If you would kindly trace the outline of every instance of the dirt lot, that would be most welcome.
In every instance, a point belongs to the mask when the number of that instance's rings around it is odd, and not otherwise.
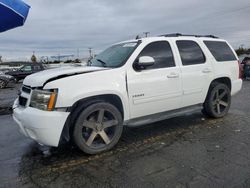
[[[184,116],[137,128],[126,128],[119,144],[111,151],[98,155],[92,156],[88,156],[82,153],[73,147],[66,145],[59,148],[53,148],[41,147],[34,142],[24,137],[18,133],[18,128],[11,118],[11,115],[4,115],[0,116],[0,167],[3,173],[0,173],[0,187],[172,187],[198,187],[250,187],[250,94],[250,82],[245,82],[242,91],[233,98],[232,105],[230,112],[225,118],[215,120],[204,117],[201,113],[197,113],[190,116]],[[9,89],[10,92],[0,93],[1,99],[9,97],[17,91]]]

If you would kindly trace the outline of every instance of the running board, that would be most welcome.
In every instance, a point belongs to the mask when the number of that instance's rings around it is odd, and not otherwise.
[[[195,112],[196,112],[200,111],[203,107],[202,108],[202,104],[197,104],[199,105],[195,105],[178,109],[177,110],[173,110],[165,112],[163,112],[146,116],[141,117],[129,120],[124,122],[124,125],[130,127],[135,127],[139,126],[153,123],[164,120],[180,116],[185,115],[189,115]]]

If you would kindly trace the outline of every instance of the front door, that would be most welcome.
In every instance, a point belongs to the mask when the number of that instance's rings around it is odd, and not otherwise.
[[[181,102],[182,91],[180,70],[179,66],[176,66],[175,61],[171,47],[169,42],[164,40],[164,41],[151,42],[144,47],[136,59],[136,61],[142,56],[150,56],[154,58],[155,64],[144,69],[138,69],[134,66],[133,68],[128,70],[127,74],[128,90],[130,105],[130,115],[131,119],[144,116],[166,111],[178,108],[180,108]]]

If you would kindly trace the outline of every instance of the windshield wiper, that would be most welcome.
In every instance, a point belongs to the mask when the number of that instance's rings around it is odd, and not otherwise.
[[[100,59],[95,59],[103,65],[103,67],[106,67],[107,66],[106,62],[105,62]]]

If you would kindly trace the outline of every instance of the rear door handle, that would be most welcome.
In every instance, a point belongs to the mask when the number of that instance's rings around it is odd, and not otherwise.
[[[203,73],[208,73],[212,72],[212,70],[208,68],[204,68],[206,69],[202,70]]]
[[[172,73],[174,72],[170,73],[171,74],[167,75],[167,78],[178,78],[179,76],[179,74],[177,73]]]

